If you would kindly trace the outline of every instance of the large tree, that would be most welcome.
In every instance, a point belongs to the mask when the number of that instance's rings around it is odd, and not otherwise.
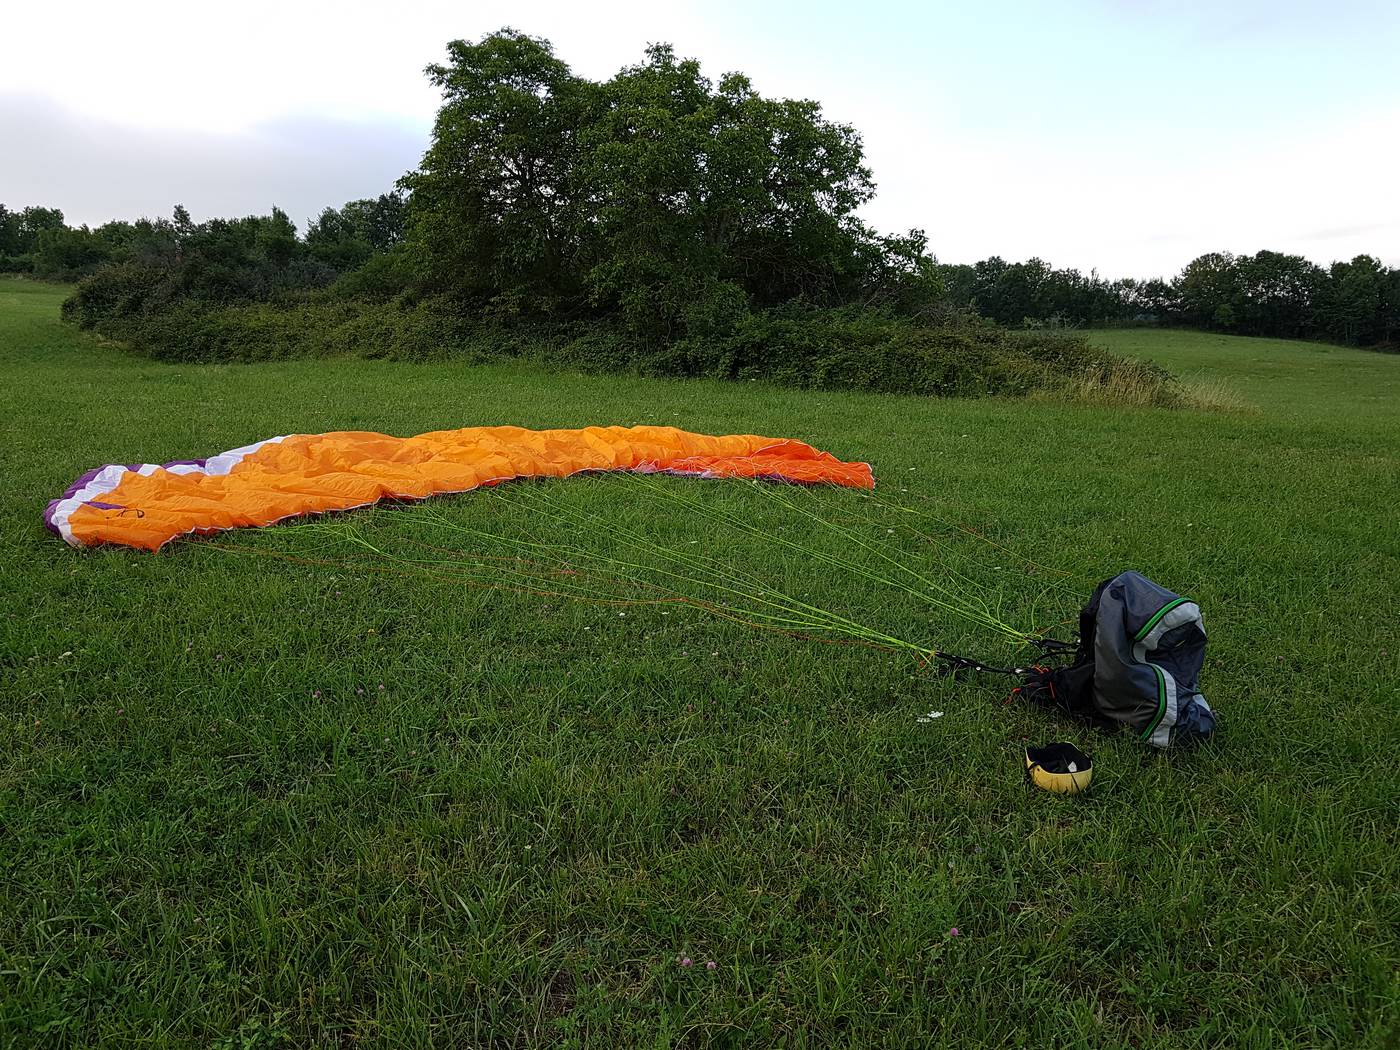
[[[1302,257],[1264,250],[1251,257],[1237,258],[1238,284],[1243,300],[1240,329],[1250,334],[1293,337],[1301,335],[1310,324],[1314,300],[1324,277],[1321,269]]]
[[[1187,323],[1200,327],[1233,330],[1239,323],[1244,312],[1245,300],[1235,256],[1227,252],[1204,254],[1191,261],[1176,279],[1174,285],[1183,316]]]
[[[432,140],[419,169],[402,180],[412,196],[414,240],[424,252],[430,279],[444,289],[472,298],[495,299],[499,305],[541,305],[578,292],[577,270],[569,264],[581,232],[574,214],[585,198],[575,183],[578,133],[595,108],[593,86],[573,74],[546,42],[505,29],[474,44],[459,40],[448,44],[448,62],[428,67],[428,75],[445,97],[436,118]]]
[[[666,45],[652,46],[642,62],[601,83],[577,77],[545,42],[506,29],[475,43],[452,42],[446,62],[427,71],[445,96],[420,170],[405,177],[413,218],[411,237],[438,289],[514,312],[617,312],[637,335],[662,341],[722,323],[748,308],[799,299],[823,304],[894,298],[930,276],[921,234],[881,239],[853,214],[874,192],[855,130],[824,119],[816,102],[766,99],[740,74],[712,81]]]
[[[1316,320],[1323,333],[1334,339],[1353,344],[1373,344],[1385,338],[1393,327],[1393,307],[1389,300],[1393,286],[1390,274],[1379,260],[1367,255],[1358,255],[1349,262],[1334,262],[1318,290]]]

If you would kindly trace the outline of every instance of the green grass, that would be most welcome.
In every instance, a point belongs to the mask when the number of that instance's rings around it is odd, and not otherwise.
[[[1103,342],[1230,388],[1253,410],[1204,413],[989,400],[943,401],[546,373],[530,367],[343,361],[234,366],[159,365],[98,344],[57,324],[62,288],[0,282],[0,587],[6,597],[0,627],[0,1044],[22,1046],[946,1045],[1345,1047],[1393,1045],[1397,1014],[1397,776],[1400,358],[1317,346],[1166,332],[1100,332]],[[68,549],[40,528],[42,506],[88,466],[204,455],[278,433],[361,427],[400,434],[500,421],[540,427],[641,422],[794,436],[874,465],[887,499],[935,513],[1079,576],[1063,595],[997,557],[974,572],[1010,623],[1036,628],[1070,618],[1094,581],[1131,566],[1201,601],[1212,636],[1204,689],[1224,721],[1217,745],[1171,757],[1003,702],[1001,683],[936,680],[904,656],[759,631],[690,609],[602,606],[269,557],[314,552],[316,532],[286,527],[176,544],[160,555]],[[628,480],[595,478],[505,489],[341,519],[381,539],[440,515],[468,528],[560,530],[530,515],[532,493],[749,569],[822,606],[992,658],[1009,654],[996,636],[928,612],[901,594],[649,503]],[[1068,738],[1095,752],[1095,790],[1079,800],[1031,792],[1019,773],[1024,744]],[[740,484],[670,481],[677,490],[844,557],[834,537]],[[933,548],[899,531],[891,546],[936,574],[950,558],[996,551],[971,540]],[[859,520],[859,496],[823,491],[804,497],[832,520]]]

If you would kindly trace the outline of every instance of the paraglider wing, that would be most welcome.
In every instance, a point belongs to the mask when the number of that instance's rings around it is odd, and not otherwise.
[[[267,525],[296,516],[368,506],[384,499],[416,499],[461,492],[515,478],[562,477],[585,471],[663,472],[711,478],[740,477],[873,489],[873,475],[868,464],[845,462],[800,441],[752,435],[710,436],[667,427],[600,427],[540,431],[502,426],[441,431],[405,438],[370,432],[340,432],[275,437],[205,459],[164,464],[108,465],[84,474],[45,510],[45,525],[74,547],[110,543],[154,551],[180,535]]]

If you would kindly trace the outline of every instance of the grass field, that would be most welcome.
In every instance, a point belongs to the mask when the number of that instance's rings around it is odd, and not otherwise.
[[[252,366],[168,366],[130,357],[58,324],[62,288],[0,281],[0,587],[0,714],[0,1045],[63,1046],[1394,1046],[1397,1033],[1400,608],[1400,358],[1324,346],[1155,331],[1098,333],[1103,342],[1237,392],[1251,409],[1213,413],[792,392],[768,387],[548,374],[529,367],[310,361]],[[1095,581],[1132,566],[1201,602],[1212,635],[1204,687],[1224,726],[1208,750],[1166,756],[1004,702],[1000,681],[948,683],[897,654],[758,631],[695,610],[604,606],[284,560],[313,550],[308,530],[287,527],[175,544],[159,555],[71,550],[40,528],[43,504],[91,465],[202,456],[279,433],[368,428],[400,434],[500,421],[538,427],[641,422],[798,437],[875,467],[882,492],[1075,575],[1061,594],[968,537],[930,548],[901,530],[888,542],[931,572],[964,555],[1007,621],[1031,629],[1071,618]],[[549,482],[553,499],[747,568],[828,608],[868,618],[913,638],[1010,659],[998,637],[941,617],[867,581],[648,504],[624,478]],[[479,529],[542,528],[506,490],[355,515],[359,528],[384,536],[430,512]],[[1095,752],[1095,790],[1079,800],[1032,792],[1019,773],[1022,747],[1067,738]],[[839,555],[833,535],[739,484],[671,481],[685,493]],[[804,497],[835,521],[861,513],[858,495],[836,491]]]

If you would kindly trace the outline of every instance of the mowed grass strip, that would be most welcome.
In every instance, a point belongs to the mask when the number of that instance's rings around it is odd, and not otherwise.
[[[17,1046],[965,1045],[1382,1046],[1395,1034],[1397,960],[1397,623],[1400,358],[1332,348],[1168,332],[1101,333],[1104,342],[1234,389],[1253,411],[1200,413],[999,401],[942,401],[547,373],[532,367],[317,361],[239,367],[155,365],[76,335],[56,321],[62,288],[1,282],[0,701],[0,1041]],[[205,455],[279,433],[365,428],[401,434],[492,422],[542,427],[641,422],[793,436],[874,465],[884,499],[933,513],[1075,577],[1078,594],[1059,593],[979,540],[954,541],[1004,620],[1031,629],[1070,620],[1095,581],[1132,566],[1200,601],[1212,636],[1205,690],[1223,718],[1217,745],[1167,757],[1003,701],[1002,682],[946,682],[899,654],[771,634],[682,607],[611,607],[374,571],[308,530],[273,529],[176,544],[160,555],[68,549],[40,528],[42,506],[89,466]],[[551,482],[549,498],[762,576],[818,605],[991,658],[1010,655],[999,638],[863,579],[640,498],[624,478]],[[414,514],[446,515],[464,527],[574,535],[505,490],[352,515],[368,536],[424,535]],[[1020,774],[1025,743],[1069,738],[1095,753],[1095,791],[1081,800],[1030,792]],[[846,558],[840,538],[740,485],[674,481],[685,493]],[[933,574],[951,552],[901,531],[890,548]],[[806,494],[832,520],[859,521],[851,493]]]

